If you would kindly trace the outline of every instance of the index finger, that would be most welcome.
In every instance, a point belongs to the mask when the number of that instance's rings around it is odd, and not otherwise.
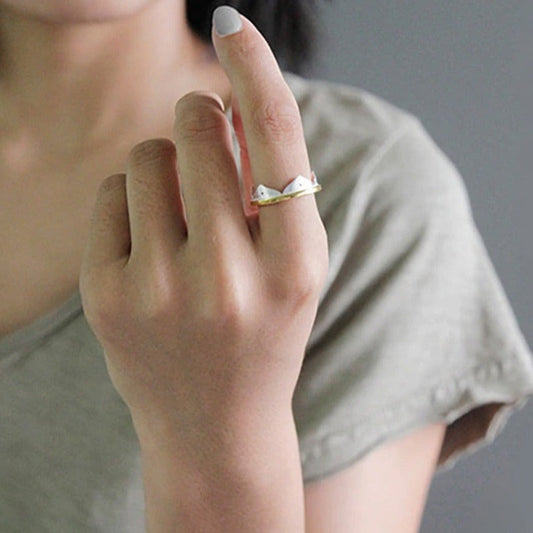
[[[268,43],[258,30],[247,18],[228,6],[223,6],[215,9],[212,37],[219,61],[229,78],[238,107],[246,141],[254,185],[263,185],[281,192],[299,174],[311,180],[311,171],[300,113],[295,97],[284,79],[276,59]],[[316,221],[320,219],[314,194],[310,194],[266,207],[261,207],[259,212],[260,234],[268,248],[279,246],[286,253],[303,254],[312,244],[311,232],[317,229]],[[224,36],[217,34],[216,28],[239,29],[239,20],[234,17],[239,17],[241,30]]]

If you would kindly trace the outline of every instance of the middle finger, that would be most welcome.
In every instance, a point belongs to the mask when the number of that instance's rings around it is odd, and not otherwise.
[[[242,204],[238,178],[238,172],[233,152],[233,145],[229,123],[225,115],[222,101],[216,93],[204,91],[194,91],[181,98],[176,104],[174,129],[181,190],[183,195],[187,220],[188,239],[198,243],[212,243],[222,238],[226,241],[237,238],[251,239]]]

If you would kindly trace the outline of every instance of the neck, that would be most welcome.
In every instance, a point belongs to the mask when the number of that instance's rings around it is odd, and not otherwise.
[[[127,17],[95,22],[51,22],[0,7],[0,136],[9,139],[13,158],[17,153],[32,158],[29,152],[44,143],[48,154],[55,151],[60,156],[106,145],[111,138],[127,131],[150,131],[150,125],[161,124],[163,119],[172,120],[175,101],[185,93],[197,89],[217,90],[212,85],[214,72],[222,72],[211,48],[192,33],[186,22],[185,3],[175,0],[158,0],[150,3],[140,11]],[[227,95],[221,95],[227,101]]]

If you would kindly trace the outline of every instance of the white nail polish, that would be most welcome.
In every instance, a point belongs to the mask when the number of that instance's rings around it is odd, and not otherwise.
[[[230,6],[218,6],[213,13],[213,22],[216,31],[219,36],[227,36],[239,32],[243,28],[242,20],[238,11],[234,8]]]

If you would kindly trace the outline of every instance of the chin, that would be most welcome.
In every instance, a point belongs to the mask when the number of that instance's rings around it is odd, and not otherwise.
[[[0,0],[0,9],[5,7],[21,15],[52,23],[69,23],[102,22],[119,19],[133,15],[149,5],[162,0]]]

